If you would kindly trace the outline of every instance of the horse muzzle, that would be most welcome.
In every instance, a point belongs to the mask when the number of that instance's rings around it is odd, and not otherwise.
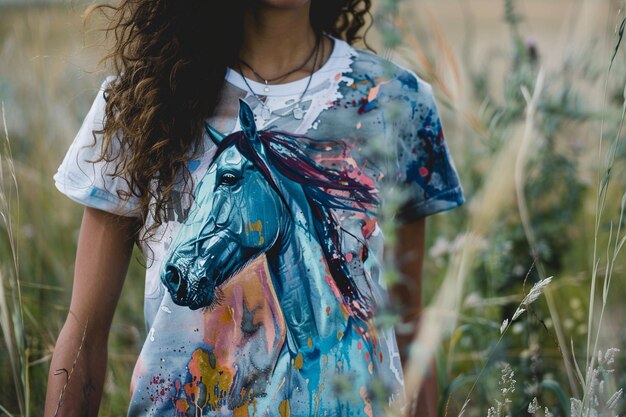
[[[215,280],[211,280],[207,278],[205,271],[198,271],[200,274],[195,274],[185,273],[181,268],[174,264],[168,263],[162,276],[162,281],[170,293],[172,299],[175,304],[188,307],[193,310],[205,307],[209,307],[215,302]]]

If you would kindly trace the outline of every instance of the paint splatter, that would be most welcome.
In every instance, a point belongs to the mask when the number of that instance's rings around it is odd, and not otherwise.
[[[299,370],[302,369],[302,368],[304,364],[303,357],[302,353],[298,353],[294,359],[294,367]]]
[[[281,417],[290,417],[291,415],[289,400],[282,400],[279,406],[279,412]]]

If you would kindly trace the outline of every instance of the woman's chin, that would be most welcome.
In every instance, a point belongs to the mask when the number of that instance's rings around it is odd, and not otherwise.
[[[311,0],[257,0],[256,3],[264,7],[279,9],[298,9],[307,6]]]

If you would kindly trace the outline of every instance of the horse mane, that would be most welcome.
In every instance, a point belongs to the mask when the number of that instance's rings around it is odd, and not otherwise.
[[[305,194],[315,220],[315,229],[332,277],[343,298],[342,302],[350,315],[363,320],[372,318],[371,300],[357,286],[351,274],[341,247],[340,226],[332,211],[334,209],[362,212],[373,215],[375,206],[379,203],[378,191],[371,185],[362,183],[345,172],[321,165],[305,152],[305,148],[330,150],[345,149],[345,145],[342,141],[328,140],[315,140],[305,136],[276,131],[265,131],[257,132],[257,137],[263,145],[265,157],[256,150],[250,140],[241,132],[236,132],[225,137],[219,144],[214,156],[213,161],[227,148],[234,144],[244,157],[251,161],[281,198],[282,202],[287,204],[285,199],[276,183],[270,166],[288,179],[301,185]]]

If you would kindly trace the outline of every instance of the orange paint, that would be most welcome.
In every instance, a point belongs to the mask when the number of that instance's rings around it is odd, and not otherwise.
[[[176,408],[180,413],[185,414],[188,409],[189,409],[189,405],[186,399],[183,398],[176,401]]]
[[[244,406],[233,409],[233,417],[249,417],[250,415],[248,410],[248,406],[247,404]]]

